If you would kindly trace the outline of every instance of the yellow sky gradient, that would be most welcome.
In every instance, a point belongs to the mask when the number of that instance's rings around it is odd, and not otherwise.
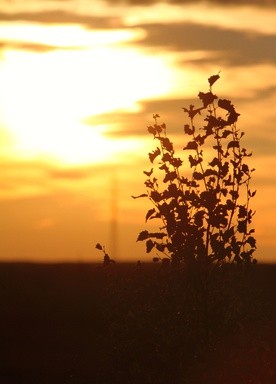
[[[200,91],[207,91],[207,78],[221,69],[221,78],[214,90],[220,97],[231,99],[241,114],[239,125],[246,133],[244,142],[254,155],[250,161],[256,170],[252,184],[258,191],[252,204],[257,213],[254,222],[258,244],[256,256],[260,261],[275,262],[276,169],[275,132],[276,108],[276,58],[271,49],[276,42],[275,8],[228,7],[203,4],[183,5],[158,4],[137,7],[112,5],[99,1],[97,7],[90,6],[90,1],[63,1],[1,2],[0,25],[0,261],[99,261],[101,257],[94,248],[97,242],[104,244],[117,260],[150,260],[150,256],[145,254],[144,244],[136,243],[137,234],[146,227],[144,221],[145,214],[151,206],[149,202],[131,199],[131,195],[137,195],[144,192],[144,179],[142,171],[150,168],[147,155],[155,146],[146,129],[151,122],[153,113],[159,113],[167,124],[175,143],[182,146],[182,128],[186,118],[181,108],[190,104]],[[188,33],[179,38],[179,30]],[[116,245],[111,243],[116,235]]]

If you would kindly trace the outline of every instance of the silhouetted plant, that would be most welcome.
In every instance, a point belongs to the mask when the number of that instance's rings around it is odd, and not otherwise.
[[[210,89],[205,93],[199,92],[198,97],[201,103],[199,107],[192,105],[183,109],[189,118],[189,123],[184,125],[184,134],[189,138],[182,150],[189,155],[183,159],[177,156],[173,144],[167,136],[166,124],[159,124],[159,114],[153,115],[154,124],[148,127],[148,131],[158,143],[158,147],[149,154],[149,159],[153,166],[150,171],[143,171],[147,177],[145,184],[148,192],[132,198],[149,198],[154,207],[147,212],[145,220],[159,219],[163,224],[157,233],[145,230],[140,233],[136,241],[146,241],[146,250],[148,254],[153,248],[170,258],[172,263],[183,263],[189,265],[210,263],[220,265],[226,262],[246,264],[257,261],[251,257],[256,248],[256,241],[254,237],[254,229],[250,227],[254,213],[249,207],[250,200],[257,192],[250,189],[251,176],[254,169],[250,169],[244,160],[253,155],[241,146],[241,140],[244,135],[237,127],[237,121],[239,116],[230,100],[220,99],[213,93],[212,86],[221,76],[213,75],[208,80]],[[183,176],[183,164],[188,164],[188,170]]]
[[[112,263],[114,264],[115,262],[114,260],[110,258],[108,254],[106,253],[105,248],[104,246],[103,246],[99,243],[96,244],[96,249],[97,249],[103,252],[104,256],[103,262],[104,266],[106,266]]]

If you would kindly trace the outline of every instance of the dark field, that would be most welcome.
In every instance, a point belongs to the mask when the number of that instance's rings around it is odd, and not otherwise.
[[[275,350],[276,330],[275,298],[276,294],[276,266],[257,265],[251,271],[226,270],[206,275],[176,273],[158,265],[144,265],[138,270],[134,264],[119,264],[106,267],[84,264],[41,265],[37,264],[0,264],[0,384],[22,383],[51,384],[129,384],[168,384],[217,383],[266,384],[275,383],[276,354]]]

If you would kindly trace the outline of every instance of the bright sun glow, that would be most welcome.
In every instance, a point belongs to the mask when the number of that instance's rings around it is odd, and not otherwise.
[[[79,25],[55,25],[49,26],[41,25],[38,23],[27,24],[22,22],[15,25],[3,22],[0,29],[0,39],[9,42],[24,42],[28,41],[30,43],[50,45],[54,47],[89,47],[109,44],[120,43],[124,41],[132,41],[142,37],[144,35],[144,31],[138,28],[131,30],[124,29],[108,30],[103,30],[99,31],[95,30],[88,30]]]
[[[94,41],[93,46],[88,49],[78,50],[55,50],[45,53],[37,53],[18,50],[6,50],[3,60],[0,64],[0,115],[1,123],[9,132],[16,142],[13,150],[26,157],[44,155],[58,159],[63,162],[76,163],[83,163],[110,160],[110,157],[127,150],[133,150],[136,145],[133,140],[118,140],[115,145],[112,139],[107,139],[104,134],[107,127],[103,126],[87,126],[82,123],[85,117],[118,110],[133,110],[139,108],[139,100],[157,97],[168,92],[171,86],[171,74],[168,66],[157,57],[144,56],[138,50],[130,49],[126,50],[116,46],[95,46]],[[103,39],[98,32],[98,38],[102,45]],[[71,33],[76,30],[72,28]]]

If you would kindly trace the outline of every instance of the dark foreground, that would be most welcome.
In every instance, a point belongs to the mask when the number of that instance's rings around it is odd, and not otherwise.
[[[92,265],[65,264],[60,265],[0,264],[0,384],[26,383],[47,384],[135,384],[191,384],[212,383],[271,384],[275,382],[276,352],[276,313],[275,308],[276,286],[276,266],[257,265],[251,272],[226,271],[206,276],[193,274],[188,276],[179,275],[157,265],[144,265],[138,270],[135,265],[116,265],[103,268]]]

